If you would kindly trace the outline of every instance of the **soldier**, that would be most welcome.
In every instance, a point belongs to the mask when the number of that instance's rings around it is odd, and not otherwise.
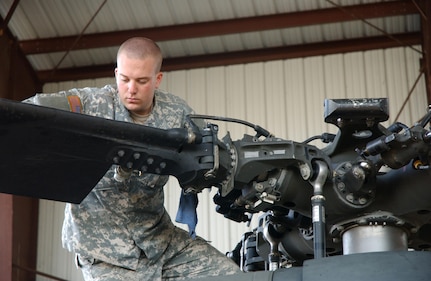
[[[185,231],[175,226],[164,207],[164,195],[163,188],[169,177],[133,172],[120,176],[118,166],[113,166],[80,204],[66,204],[62,236],[63,246],[76,254],[77,265],[81,268],[85,281],[96,280],[112,281],[117,280],[181,280],[198,277],[233,274],[239,272],[239,267],[228,258],[199,237],[193,238]],[[115,70],[116,86],[109,85],[102,88],[90,88],[74,89],[52,94],[38,94],[25,101],[35,104],[64,108],[90,115],[121,121],[131,122],[164,129],[184,127],[186,115],[192,113],[192,109],[181,98],[158,89],[163,76],[161,71],[162,57],[160,49],[151,39],[136,37],[128,40],[121,45],[117,54],[117,66]]]

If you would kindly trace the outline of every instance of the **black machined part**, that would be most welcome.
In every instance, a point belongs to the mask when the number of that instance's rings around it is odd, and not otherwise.
[[[391,252],[385,252],[365,253],[350,255],[329,257],[322,259],[314,259],[305,261],[304,266],[300,267],[282,268],[275,271],[265,271],[242,273],[227,276],[209,277],[205,278],[206,281],[246,281],[250,280],[283,281],[332,281],[339,280],[360,281],[367,280],[390,281],[408,281],[413,280],[427,281],[431,275],[431,268],[428,263],[431,259],[431,252],[421,252],[401,251]],[[202,279],[189,279],[192,281]]]
[[[335,99],[337,100],[327,99],[324,102],[324,122],[336,125],[340,129],[332,145],[325,148],[327,154],[330,155],[341,153],[352,147],[361,149],[365,142],[370,141],[387,133],[385,129],[378,123],[385,121],[389,118],[388,107],[388,103],[386,98],[378,98],[374,99]]]
[[[375,99],[325,99],[324,104],[324,110],[325,108],[324,117],[326,123],[331,123],[341,128],[341,127],[351,125],[365,125],[366,127],[370,127],[374,124],[385,121],[389,118],[389,112],[387,98],[377,98]]]
[[[225,180],[229,157],[221,157],[222,162],[218,167],[218,178],[208,178],[204,174],[214,167],[214,134],[210,131],[202,131],[202,143],[190,143],[190,132],[185,128],[178,128],[167,130],[69,112],[56,109],[0,99],[0,146],[4,148],[0,165],[0,176],[3,180],[0,192],[74,203],[80,203],[113,164],[146,172],[177,177],[182,186],[200,190]]]

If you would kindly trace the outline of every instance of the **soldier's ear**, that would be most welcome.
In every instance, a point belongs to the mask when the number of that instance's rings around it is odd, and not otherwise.
[[[156,83],[155,87],[158,88],[161,83],[163,77],[163,73],[162,72],[158,72],[156,75]]]

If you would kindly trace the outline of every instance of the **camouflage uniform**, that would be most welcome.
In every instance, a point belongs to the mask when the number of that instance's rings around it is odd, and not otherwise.
[[[133,173],[131,177],[123,182],[118,182],[113,178],[115,169],[114,165],[80,204],[66,204],[62,235],[63,246],[77,254],[77,259],[86,280],[178,280],[197,277],[238,273],[239,269],[231,260],[200,238],[191,239],[186,231],[175,227],[164,207],[164,195],[163,188],[169,176]],[[92,88],[74,89],[53,94],[39,94],[25,101],[31,103],[76,111],[75,105],[84,114],[128,122],[134,122],[128,111],[121,103],[115,87],[109,85],[102,88]],[[186,115],[193,111],[182,99],[170,94],[156,89],[154,107],[144,125],[165,129],[183,127]],[[76,97],[72,103],[70,97]],[[76,96],[80,100],[77,105]]]

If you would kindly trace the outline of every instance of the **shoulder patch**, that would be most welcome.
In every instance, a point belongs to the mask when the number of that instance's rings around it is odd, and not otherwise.
[[[68,101],[71,113],[72,112],[81,113],[82,109],[82,105],[81,100],[78,96],[74,95],[69,95],[71,96],[67,96]]]

